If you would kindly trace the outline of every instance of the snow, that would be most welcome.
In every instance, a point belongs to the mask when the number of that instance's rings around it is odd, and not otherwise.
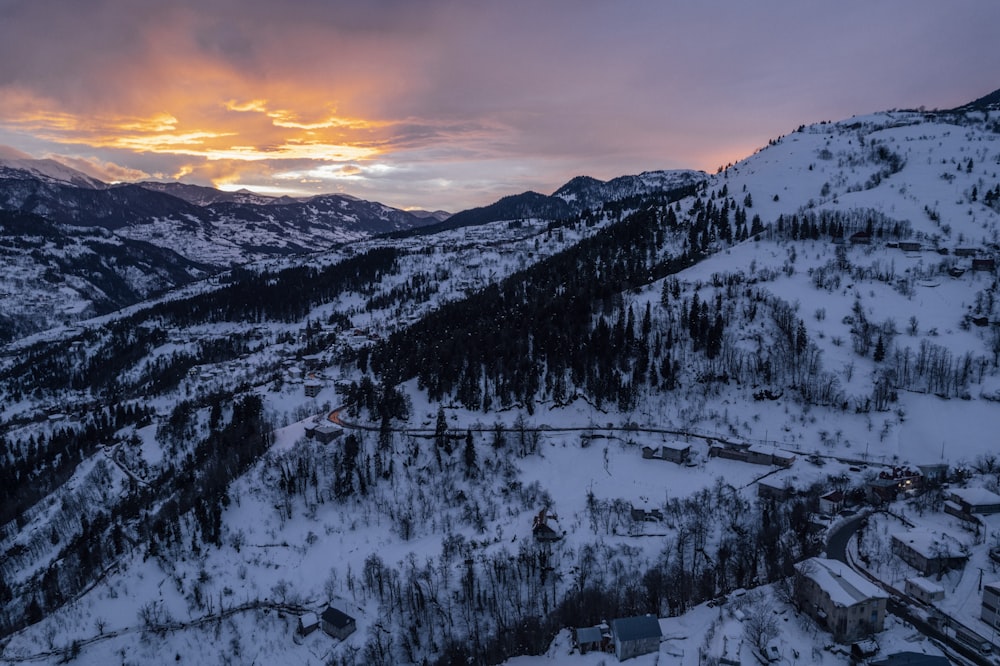
[[[889,595],[842,562],[824,558],[815,557],[796,564],[796,569],[800,574],[813,580],[829,597],[836,606],[848,607],[873,599],[888,598]]]

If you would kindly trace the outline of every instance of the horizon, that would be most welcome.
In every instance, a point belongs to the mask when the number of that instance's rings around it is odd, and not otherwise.
[[[206,9],[188,2],[152,7],[100,0],[81,18],[65,0],[45,4],[12,3],[0,32],[0,144],[36,159],[52,159],[106,182],[160,181],[298,197],[342,193],[400,208],[457,212],[529,190],[550,193],[579,174],[603,180],[646,171],[689,169],[709,172],[743,159],[795,127],[893,109],[954,108],[992,92],[998,85],[983,82],[1000,64],[989,34],[1000,19],[1000,5],[982,0],[950,8],[928,0],[893,0],[873,6],[857,0],[826,7],[788,7],[774,0],[752,6],[733,0],[719,0],[710,7],[638,2],[625,10],[596,3],[508,3],[500,7],[467,6],[442,0],[416,4],[386,0],[362,5],[301,0],[276,9],[267,3],[222,1]]]

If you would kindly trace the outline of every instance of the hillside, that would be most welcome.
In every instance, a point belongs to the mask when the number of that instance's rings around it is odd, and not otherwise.
[[[0,366],[4,422],[0,591],[3,659],[224,663],[496,663],[514,655],[544,653],[558,630],[633,613],[678,617],[718,595],[781,580],[822,545],[810,532],[819,494],[835,487],[853,495],[881,471],[941,461],[966,472],[961,482],[998,490],[992,424],[1000,422],[1000,315],[997,304],[1000,221],[1000,127],[987,111],[896,111],[801,127],[720,173],[589,200],[601,181],[576,179],[534,208],[495,207],[477,223],[418,236],[361,240],[311,257],[274,257],[68,329],[46,331],[5,346]],[[293,640],[297,617],[331,603],[357,619],[358,631],[340,642],[319,632]],[[803,492],[785,503],[758,498],[761,479]],[[643,454],[688,445],[686,466]],[[547,209],[551,200],[585,202],[585,210]],[[737,460],[748,445],[767,465]],[[331,425],[333,441],[322,443],[316,424]],[[815,663],[841,663],[817,646]]]

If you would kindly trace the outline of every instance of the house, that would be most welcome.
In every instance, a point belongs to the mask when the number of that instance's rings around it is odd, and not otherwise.
[[[633,617],[614,619],[611,624],[612,638],[615,654],[620,662],[633,657],[658,651],[662,633],[658,620],[653,614]]]
[[[340,640],[344,640],[356,630],[356,624],[355,619],[331,606],[330,606],[321,614],[321,627],[325,633]]]
[[[957,507],[960,513],[951,512],[946,501],[945,511],[961,517],[963,513],[970,518],[972,514],[989,515],[1000,512],[1000,496],[983,488],[975,487],[953,489],[950,494],[949,500]]]
[[[540,542],[552,542],[560,539],[561,535],[548,525],[547,522],[550,517],[546,508],[542,508],[538,514],[533,519],[532,532],[536,540]],[[556,518],[553,514],[552,518]]]
[[[796,493],[795,489],[788,480],[769,477],[762,478],[757,481],[757,493],[758,497],[766,499],[774,499],[778,501],[785,501],[794,497]]]
[[[869,666],[950,666],[951,662],[946,657],[938,655],[932,655],[909,651],[905,651],[891,654],[882,659],[868,662]]]
[[[869,501],[876,504],[895,501],[899,494],[914,494],[921,488],[922,478],[919,472],[905,467],[895,467],[890,471],[881,471],[876,478],[866,482],[866,490]]]
[[[911,252],[920,251],[922,247],[920,242],[908,241],[899,241],[899,249],[905,252]]]
[[[687,463],[690,453],[690,446],[679,442],[665,444],[659,449],[648,446],[642,446],[642,457],[645,459],[661,459],[679,464]]]
[[[911,577],[906,580],[904,590],[906,594],[924,603],[930,604],[935,601],[939,601],[943,599],[945,595],[945,591],[943,587],[937,583],[923,577]]]
[[[1000,623],[1000,582],[993,582],[983,586],[983,594],[981,612],[981,620],[991,627],[997,627]]]
[[[669,442],[662,445],[662,459],[679,464],[683,464],[687,462],[690,456],[691,446],[680,442]]]
[[[311,380],[304,383],[304,392],[307,397],[316,397],[321,391],[323,386],[320,382]]]
[[[838,490],[827,493],[819,498],[819,512],[826,515],[833,515],[843,510],[845,502],[845,494]]]
[[[305,636],[310,634],[319,627],[319,619],[315,612],[308,612],[299,617],[297,630],[300,635]]]
[[[972,271],[985,271],[994,272],[996,269],[996,263],[994,259],[990,258],[974,258],[972,261]]]
[[[954,251],[954,255],[960,257],[975,257],[980,251],[976,248],[956,248]]]
[[[851,643],[883,630],[888,596],[885,592],[840,561],[814,557],[795,564],[795,596],[800,608],[808,614],[819,624],[832,633],[835,640],[845,644]]]
[[[750,446],[724,445],[718,445],[712,444],[709,450],[709,456],[736,460],[753,464],[768,465],[774,464],[784,467],[790,466],[795,461],[795,456],[778,450],[772,447],[757,445]]]
[[[931,463],[929,464],[917,465],[917,468],[925,480],[934,483],[942,483],[947,480],[949,469],[948,463]]]
[[[581,655],[586,654],[592,651],[601,651],[604,647],[604,634],[600,626],[576,628],[574,634],[575,644]]]
[[[853,234],[849,237],[849,242],[854,245],[870,245],[872,241],[872,235],[865,231],[860,231]]]
[[[969,557],[966,547],[954,537],[944,532],[938,533],[927,530],[913,530],[903,533],[891,534],[892,551],[905,562],[925,576],[933,574],[942,574],[947,571],[964,567]]]
[[[322,423],[312,428],[313,437],[318,441],[324,444],[331,442],[342,434],[343,430],[340,426],[332,423]]]

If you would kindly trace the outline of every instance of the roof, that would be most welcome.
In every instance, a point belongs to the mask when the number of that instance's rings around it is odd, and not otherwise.
[[[1000,504],[1000,496],[985,489],[980,487],[972,487],[968,488],[959,488],[950,490],[952,495],[971,505],[985,505]]]
[[[953,536],[945,532],[938,533],[933,531],[916,529],[906,532],[892,533],[892,539],[898,541],[923,557],[928,559],[949,558],[968,558],[968,553],[962,551],[962,543]]]
[[[672,441],[663,443],[663,448],[664,448],[676,451],[684,451],[690,449],[690,445],[682,442]]]
[[[354,621],[354,619],[348,615],[332,607],[325,609],[321,616],[324,622],[328,623],[337,628],[344,628]]]
[[[849,607],[876,598],[888,598],[889,595],[854,571],[844,563],[834,560],[814,557],[794,565],[797,572],[815,582],[830,598],[836,606]]]
[[[944,593],[944,588],[933,581],[923,577],[917,577],[907,578],[907,582],[929,594],[933,594]]]
[[[662,633],[658,619],[652,615],[645,615],[626,618],[621,618],[613,620],[611,624],[613,633],[619,641],[627,641],[640,640],[650,638],[662,638]]]
[[[844,500],[844,494],[841,490],[836,490],[828,493],[820,497],[820,499],[825,500],[832,502],[840,502]]]
[[[950,662],[945,656],[931,655],[908,651],[888,655],[884,658],[876,661],[869,662],[871,666],[949,666]]]
[[[602,633],[599,627],[593,627],[576,628],[577,644],[590,643],[600,643],[602,639]]]
[[[304,627],[308,627],[316,625],[318,623],[318,619],[316,614],[312,612],[308,612],[300,616],[300,624]]]

